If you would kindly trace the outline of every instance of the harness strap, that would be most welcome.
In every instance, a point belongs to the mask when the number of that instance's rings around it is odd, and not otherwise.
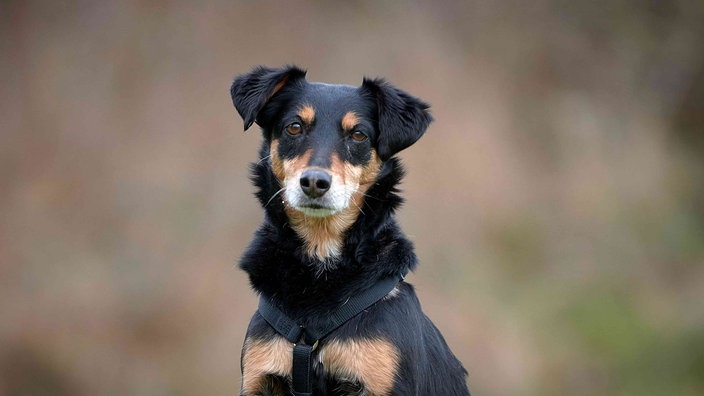
[[[351,297],[334,311],[330,315],[326,325],[319,328],[306,328],[296,322],[283,312],[267,298],[260,297],[258,310],[261,316],[282,336],[294,345],[293,352],[292,385],[294,396],[312,396],[313,368],[313,354],[321,340],[333,331],[380,300],[392,290],[405,278],[405,274],[391,276],[380,280],[373,286],[362,293]]]
[[[313,346],[302,344],[295,344],[293,350],[292,384],[292,388],[294,396],[305,396],[312,395],[313,360],[312,356],[313,352]]]
[[[303,334],[304,328],[291,319],[266,298],[260,296],[258,310],[260,315],[282,336],[290,342],[297,343]]]

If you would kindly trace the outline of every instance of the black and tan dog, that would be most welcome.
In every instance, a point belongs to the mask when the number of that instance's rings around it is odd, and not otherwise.
[[[393,216],[401,201],[397,188],[404,172],[394,155],[419,140],[432,120],[427,104],[379,79],[365,79],[360,87],[306,82],[303,70],[293,66],[278,69],[259,67],[236,78],[231,88],[232,100],[247,129],[256,121],[264,135],[259,161],[252,165],[253,179],[266,217],[239,263],[262,301],[249,326],[242,353],[242,395],[468,395],[465,370],[450,350],[439,331],[424,314],[412,286],[402,279],[418,263],[411,242],[403,235]],[[301,356],[296,357],[296,350],[308,345]]]

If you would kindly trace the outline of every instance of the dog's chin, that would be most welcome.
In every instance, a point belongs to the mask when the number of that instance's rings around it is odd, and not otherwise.
[[[320,206],[316,205],[312,205],[308,206],[302,206],[294,207],[295,210],[302,212],[305,216],[322,218],[330,216],[336,214],[340,210]]]

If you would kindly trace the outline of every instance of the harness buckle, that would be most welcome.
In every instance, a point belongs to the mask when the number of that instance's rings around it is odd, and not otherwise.
[[[311,345],[311,350],[311,352],[315,351],[318,347],[319,345],[320,339],[316,339],[312,346],[309,342],[304,334],[301,338],[298,343],[293,343],[294,348],[295,347],[300,344],[301,345]]]

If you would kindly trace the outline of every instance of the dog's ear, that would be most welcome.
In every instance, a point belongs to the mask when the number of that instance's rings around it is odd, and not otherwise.
[[[422,136],[433,119],[428,110],[430,106],[421,100],[399,89],[394,87],[383,79],[370,79],[364,78],[362,89],[368,92],[376,99],[378,107],[378,117],[379,135],[377,143],[377,153],[384,162],[397,153],[413,144]]]
[[[238,112],[244,120],[244,129],[247,130],[255,121],[259,112],[263,109],[266,104],[281,88],[295,80],[305,77],[306,71],[302,70],[295,66],[288,66],[281,68],[270,68],[263,66],[258,66],[248,73],[237,76],[232,85],[230,91],[233,103]]]

